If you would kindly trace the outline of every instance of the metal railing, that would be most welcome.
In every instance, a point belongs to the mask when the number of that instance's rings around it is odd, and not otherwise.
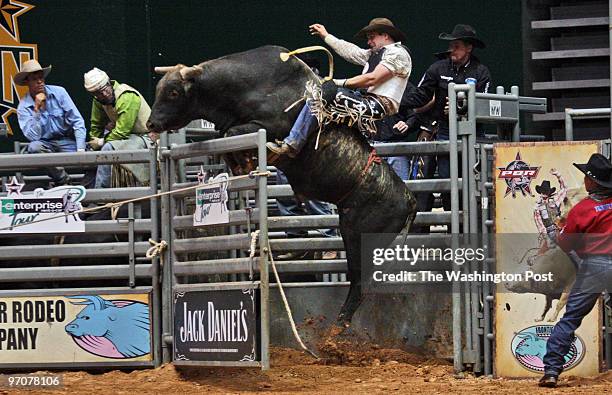
[[[43,244],[31,245],[32,236],[4,234],[0,235],[0,294],[3,298],[24,295],[36,296],[69,295],[150,293],[152,361],[121,361],[111,362],[34,364],[28,363],[9,366],[26,368],[30,367],[145,366],[158,366],[161,361],[161,337],[159,263],[158,258],[148,259],[145,254],[150,245],[145,241],[147,237],[157,240],[159,236],[159,220],[157,199],[147,199],[143,202],[129,203],[127,218],[89,221],[84,221],[85,232],[77,237],[59,232],[46,236],[38,236]],[[114,202],[144,197],[157,194],[157,156],[156,149],[106,152],[81,152],[42,154],[20,154],[0,156],[0,173],[13,174],[28,170],[32,172],[40,171],[44,174],[46,168],[53,166],[80,168],[102,164],[139,163],[149,167],[149,186],[126,188],[89,189],[83,202],[93,207],[98,203]],[[97,242],[89,237],[102,235],[127,237],[127,241]],[[126,263],[100,264],[106,258],[124,258]],[[20,286],[16,289],[7,289],[7,284],[20,284],[29,283],[33,289],[27,290]],[[150,205],[150,216],[141,218],[144,205]],[[26,178],[30,180],[43,181],[47,178],[41,175]],[[82,286],[74,287],[73,281],[81,281]],[[60,244],[52,244],[54,239],[61,238]],[[64,244],[64,239],[74,238],[69,243]],[[26,197],[34,192],[21,192]],[[91,281],[96,281],[95,285],[87,285]],[[71,260],[66,265],[62,260]],[[60,284],[64,289],[58,290]]]

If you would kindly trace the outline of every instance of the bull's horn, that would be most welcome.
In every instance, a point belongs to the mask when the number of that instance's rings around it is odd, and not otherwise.
[[[182,79],[186,80],[194,78],[200,75],[203,71],[202,67],[198,65],[193,66],[181,68],[180,70],[180,74],[182,78]]]
[[[175,66],[159,66],[154,68],[155,73],[160,74],[165,74],[171,71],[177,67]]]
[[[85,299],[85,301],[75,302],[71,302],[71,304],[78,305],[93,305],[94,310],[102,310],[109,306],[108,305],[107,301],[97,295],[84,295],[80,296],[68,296],[69,299]]]

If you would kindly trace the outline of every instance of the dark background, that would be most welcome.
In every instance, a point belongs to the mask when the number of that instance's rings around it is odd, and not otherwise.
[[[89,126],[91,98],[83,88],[83,74],[94,66],[104,69],[112,78],[129,84],[139,90],[152,106],[155,84],[159,77],[153,74],[153,66],[181,63],[191,65],[205,60],[267,44],[281,45],[291,49],[311,45],[322,45],[321,40],[308,34],[308,25],[315,22],[324,24],[332,34],[348,40],[374,17],[388,17],[408,36],[406,44],[411,50],[413,63],[412,82],[417,84],[426,68],[434,61],[432,53],[445,50],[447,42],[437,39],[439,32],[450,32],[456,23],[472,24],[487,45],[486,50],[477,50],[477,55],[490,68],[494,86],[522,85],[521,5],[519,1],[493,0],[365,1],[275,1],[115,0],[65,0],[27,1],[34,9],[18,17],[22,42],[38,44],[39,61],[44,66],[52,63],[53,69],[46,83],[61,85],[67,89]],[[347,77],[360,73],[361,69],[335,56],[337,77]],[[12,139],[24,140],[14,118],[11,122],[15,136],[0,140],[0,151],[12,150]],[[322,66],[322,73],[327,73],[327,66]]]

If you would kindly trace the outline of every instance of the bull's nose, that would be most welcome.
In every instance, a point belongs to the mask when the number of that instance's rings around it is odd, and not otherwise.
[[[77,329],[79,327],[75,324],[67,324],[65,328],[66,331],[73,331]]]

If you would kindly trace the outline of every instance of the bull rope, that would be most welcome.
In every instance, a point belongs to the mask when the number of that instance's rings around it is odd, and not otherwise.
[[[310,52],[317,51],[323,51],[327,54],[329,63],[329,72],[327,76],[322,79],[325,81],[331,80],[333,78],[334,68],[334,62],[332,53],[326,48],[322,46],[307,46],[309,47],[304,47],[293,50],[294,51],[280,53],[280,58],[284,63],[293,55]]]
[[[317,51],[323,51],[327,54],[329,63],[329,72],[327,76],[323,78],[323,81],[328,81],[333,79],[334,69],[334,65],[333,54],[326,48],[322,46],[309,46],[307,47],[299,48],[289,52],[284,52],[279,55],[281,60],[285,62],[293,55],[310,52]],[[305,95],[294,102],[287,107],[284,111],[286,113],[303,101],[307,99]],[[318,144],[318,137],[317,139],[317,146]]]

